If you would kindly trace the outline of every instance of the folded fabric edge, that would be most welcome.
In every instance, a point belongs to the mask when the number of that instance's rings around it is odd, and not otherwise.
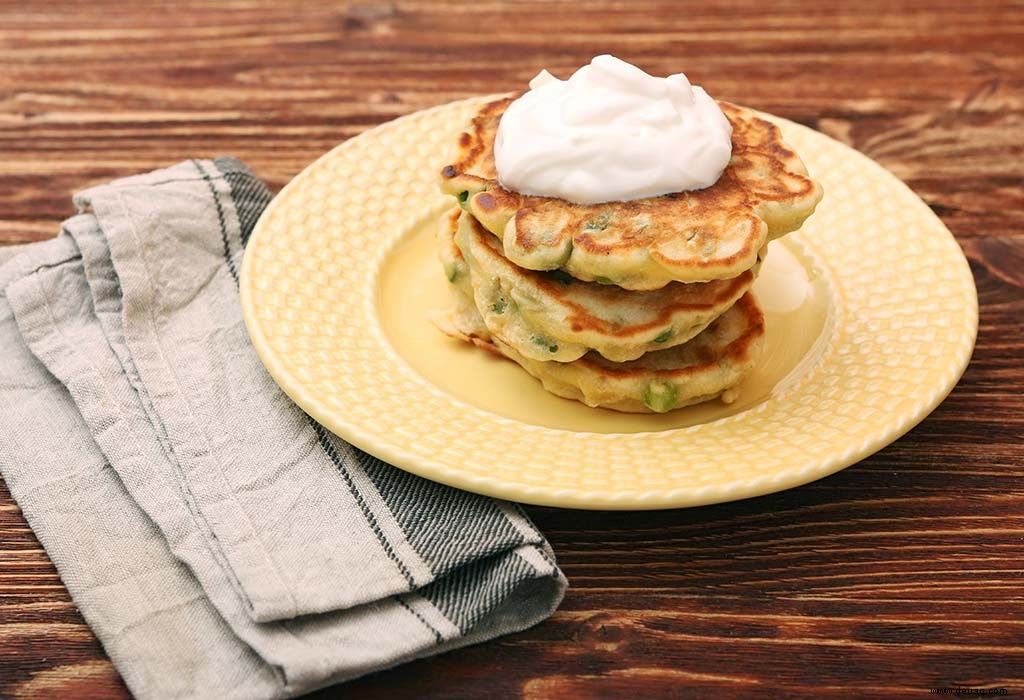
[[[6,352],[0,379],[16,379],[10,386],[20,398],[5,407],[4,431],[0,433],[0,468],[11,493],[80,612],[134,694],[141,698],[184,697],[183,684],[196,691],[200,684],[223,685],[221,697],[281,697],[267,688],[284,686],[283,672],[260,662],[250,648],[231,634],[183,563],[172,557],[159,532],[131,499],[89,435],[65,388],[38,361],[20,339],[4,291],[8,283],[37,268],[40,260],[58,260],[73,253],[69,240],[62,236],[26,246],[0,266],[0,344]],[[196,662],[217,659],[212,677],[195,668],[190,674],[159,674],[176,656]],[[189,605],[189,627],[164,626],[168,612]],[[193,634],[196,628],[215,632],[200,637]],[[222,678],[225,666],[234,678]]]
[[[528,629],[549,618],[562,601],[568,584],[564,576],[554,564],[550,549],[537,545],[524,546],[470,564],[418,591],[398,596],[396,600],[423,624],[434,630],[437,643],[395,658],[385,665],[355,669],[331,680],[289,677],[289,691],[304,693],[396,667],[414,660],[430,657]],[[453,628],[451,620],[459,621]]]

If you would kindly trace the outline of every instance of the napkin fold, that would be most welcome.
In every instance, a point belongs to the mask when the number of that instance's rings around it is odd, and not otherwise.
[[[142,698],[283,698],[414,659],[529,627],[551,614],[567,586],[548,545],[517,506],[441,486],[389,466],[338,439],[292,404],[263,369],[247,337],[238,300],[238,276],[245,243],[270,193],[237,159],[190,162],[83,191],[73,198],[81,213],[65,221],[58,238],[19,248],[0,269],[0,471],[76,602],[135,696]]]

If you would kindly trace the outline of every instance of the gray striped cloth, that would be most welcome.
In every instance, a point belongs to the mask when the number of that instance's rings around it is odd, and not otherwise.
[[[248,340],[238,301],[238,273],[245,242],[270,194],[236,159],[191,162],[87,190],[74,197],[79,210],[52,240],[2,252],[7,260],[0,269],[0,471],[83,614],[134,694],[141,698],[283,698],[408,661],[529,627],[551,614],[567,586],[548,545],[517,506],[444,487],[400,471],[344,443],[296,408],[267,375]]]

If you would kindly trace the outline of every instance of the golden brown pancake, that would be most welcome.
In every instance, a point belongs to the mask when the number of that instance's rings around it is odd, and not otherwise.
[[[541,272],[517,267],[504,256],[500,242],[467,213],[455,208],[441,217],[437,243],[439,254],[447,271],[460,269],[460,254],[469,272],[469,289],[490,333],[524,356],[533,360],[570,362],[594,350],[609,360],[620,362],[636,359],[645,353],[680,345],[699,333],[740,298],[753,284],[756,270],[748,270],[734,279],[688,284],[674,282],[654,291],[634,291],[575,279],[561,271]]]
[[[721,396],[726,403],[736,399],[736,386],[753,367],[763,342],[764,318],[752,296],[748,293],[698,335],[688,342],[669,349],[648,353],[631,362],[613,363],[593,351],[573,362],[564,363],[529,359],[489,333],[471,300],[463,294],[459,304],[448,313],[434,318],[435,324],[448,335],[470,342],[485,350],[512,359],[542,383],[545,389],[559,396],[580,401],[590,406],[637,413],[662,413]]]
[[[456,159],[441,170],[441,190],[458,198],[461,205],[502,241],[507,258],[521,267],[534,270],[562,270],[580,280],[612,284],[631,290],[655,290],[673,281],[700,282],[737,277],[756,263],[759,251],[770,240],[797,229],[814,210],[823,193],[820,185],[810,178],[799,156],[783,141],[779,129],[750,110],[724,102],[718,103],[733,126],[732,158],[719,180],[709,188],[625,202],[579,205],[557,198],[523,195],[501,187],[494,163],[493,146],[501,116],[515,95],[482,105],[459,138]]]

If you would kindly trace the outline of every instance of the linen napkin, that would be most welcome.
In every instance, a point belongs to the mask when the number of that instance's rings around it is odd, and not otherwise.
[[[270,194],[239,160],[192,161],[84,191],[73,198],[80,213],[66,221],[56,239],[19,248],[0,269],[0,471],[80,609],[134,694],[141,698],[283,698],[404,662],[529,627],[552,613],[567,586],[548,545],[517,506],[441,486],[389,466],[338,439],[292,404],[264,370],[247,338],[238,300],[238,276],[245,243]]]

